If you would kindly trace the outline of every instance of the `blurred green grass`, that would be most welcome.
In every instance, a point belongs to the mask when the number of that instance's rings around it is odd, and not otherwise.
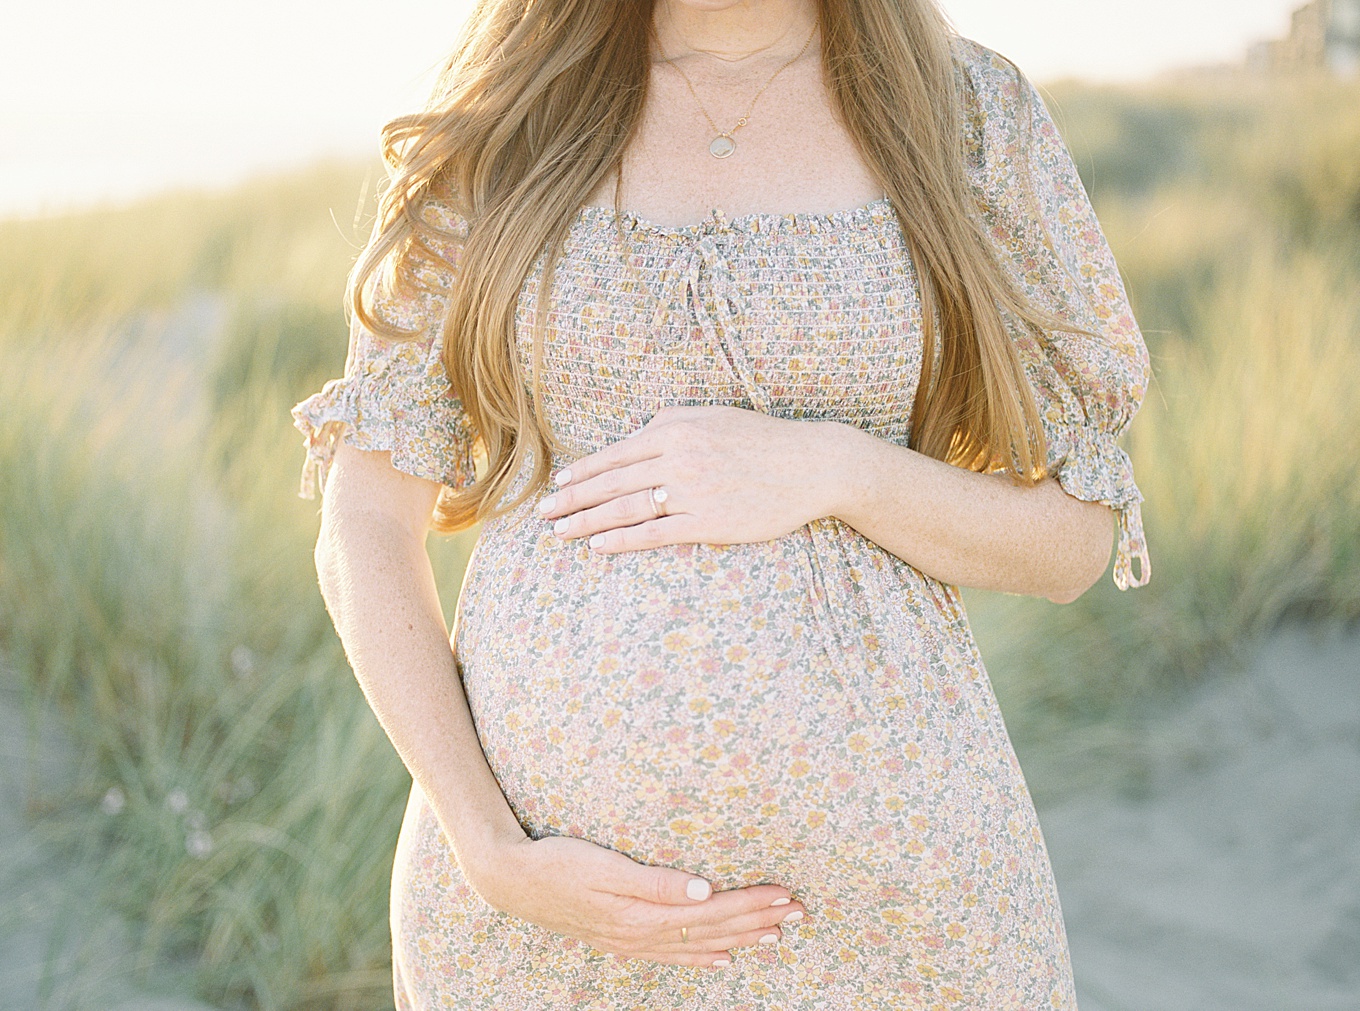
[[[1153,358],[1154,383],[1128,441],[1141,489],[1155,575],[1148,587],[1122,595],[1105,579],[1073,605],[968,592],[975,630],[1036,798],[1043,804],[1097,782],[1137,790],[1145,776],[1143,714],[1168,701],[1211,664],[1230,667],[1255,640],[1284,621],[1351,622],[1360,614],[1360,409],[1352,387],[1360,362],[1360,88],[1352,82],[1244,82],[1131,88],[1054,87],[1047,96],[1081,170],[1123,271]]]
[[[358,1009],[389,1005],[386,881],[407,780],[348,673],[316,590],[311,558],[317,507],[294,496],[301,455],[285,409],[340,369],[344,355],[342,282],[367,225],[374,171],[367,165],[331,164],[217,194],[175,193],[121,209],[0,225],[0,648],[36,706],[57,706],[83,756],[74,789],[34,800],[61,845],[99,867],[105,895],[138,926],[144,962],[176,955],[196,962],[201,996],[225,1007]],[[1138,788],[1141,713],[1282,620],[1347,621],[1360,616],[1360,417],[1350,383],[1360,372],[1360,87],[1350,86],[1093,88],[1064,84],[1049,95],[1120,257],[1158,376],[1131,438],[1156,572],[1149,588],[1121,595],[1106,580],[1072,606],[969,592],[974,624],[1017,746],[1040,803],[1101,782]],[[450,612],[472,540],[466,536],[430,543]]]

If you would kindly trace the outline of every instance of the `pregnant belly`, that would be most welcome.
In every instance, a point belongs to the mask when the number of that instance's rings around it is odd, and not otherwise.
[[[847,613],[848,601],[831,599],[807,529],[775,542],[725,546],[691,545],[605,557],[510,524],[484,532],[462,593],[456,643],[470,705],[492,769],[526,827],[535,834],[568,834],[594,840],[649,863],[681,864],[726,886],[777,878],[793,885],[804,875],[825,879],[838,856],[860,877],[873,865],[914,860],[923,850],[932,812],[978,748],[976,705],[957,686],[971,680],[949,664],[939,637],[930,632],[909,651],[923,662],[914,667],[888,662],[870,616]]]

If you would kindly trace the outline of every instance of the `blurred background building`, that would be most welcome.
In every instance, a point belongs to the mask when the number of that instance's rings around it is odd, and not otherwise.
[[[1314,0],[1292,12],[1290,32],[1285,38],[1262,41],[1251,47],[1247,59],[1247,69],[1262,73],[1282,73],[1291,74],[1321,72],[1350,77],[1360,74],[1360,0]]]

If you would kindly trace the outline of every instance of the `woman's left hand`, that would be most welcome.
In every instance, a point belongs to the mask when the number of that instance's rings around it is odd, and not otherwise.
[[[540,514],[553,523],[556,536],[565,539],[588,537],[591,548],[604,554],[683,543],[723,544],[773,540],[834,511],[845,482],[838,472],[837,438],[852,430],[837,423],[788,420],[726,406],[666,407],[634,435],[572,463],[556,475],[557,489],[539,503]]]

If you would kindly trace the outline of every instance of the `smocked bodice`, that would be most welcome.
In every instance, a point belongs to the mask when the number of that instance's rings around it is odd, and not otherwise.
[[[914,273],[890,204],[882,200],[851,210],[821,215],[745,215],[728,219],[718,210],[693,227],[665,227],[607,208],[586,206],[570,231],[555,272],[552,301],[543,348],[542,385],[549,421],[566,443],[586,452],[634,431],[667,404],[732,404],[784,417],[844,420],[904,445],[909,435],[911,406],[920,369],[920,305]],[[520,305],[519,350],[525,375],[530,374],[538,269],[526,284]]]
[[[516,348],[527,385],[537,375],[547,421],[571,451],[588,452],[634,431],[668,404],[731,404],[790,418],[843,420],[897,444],[907,444],[923,345],[920,288],[892,204],[883,198],[861,207],[827,214],[752,214],[729,218],[717,211],[689,227],[665,227],[608,207],[584,206],[573,220],[556,266],[538,371],[533,360],[539,267],[525,280],[517,311]],[[965,149],[977,224],[1017,286],[1036,307],[1068,322],[1072,329],[1038,334],[1007,318],[1014,345],[1034,395],[1047,442],[1049,471],[1075,498],[1111,505],[1120,523],[1114,577],[1121,587],[1143,584],[1150,573],[1131,462],[1119,442],[1147,389],[1149,360],[1114,261],[1070,157],[1038,95],[1025,89],[1010,65],[972,43],[958,43],[966,90]],[[424,330],[424,339],[389,345],[354,323],[346,375],[294,409],[297,423],[308,438],[309,466],[303,492],[311,492],[341,436],[363,449],[387,449],[396,467],[456,488],[474,480],[473,432],[443,368],[443,312],[456,278],[459,242],[473,226],[446,205],[431,200],[422,208],[427,221],[449,237],[439,261],[420,265],[427,291],[382,296],[375,308],[403,329]]]

